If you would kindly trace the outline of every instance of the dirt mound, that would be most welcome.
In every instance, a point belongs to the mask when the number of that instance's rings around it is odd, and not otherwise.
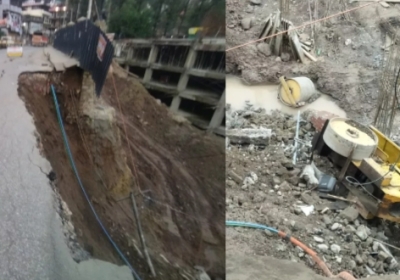
[[[256,48],[258,43],[253,44],[227,52],[227,72],[241,77],[250,84],[270,82],[276,83],[279,76],[284,75],[290,77],[303,75],[311,78],[316,84],[318,90],[335,98],[341,108],[347,112],[349,117],[365,123],[372,120],[377,103],[379,88],[379,80],[383,56],[382,46],[385,41],[385,34],[392,34],[391,30],[397,26],[396,18],[400,12],[398,5],[392,5],[388,10],[377,4],[356,11],[349,14],[349,21],[342,17],[333,18],[318,25],[315,37],[315,49],[313,53],[320,61],[304,65],[291,60],[284,62],[275,56],[266,56]],[[264,20],[279,8],[279,1],[261,1],[261,5],[253,5],[248,1],[227,0],[227,29],[226,34],[227,48],[236,46],[257,39],[264,25]],[[288,19],[298,26],[310,21],[310,13],[308,9],[308,1],[290,2],[290,14]],[[318,17],[321,18],[344,10],[344,6],[338,1],[319,1]],[[310,26],[299,30],[300,37],[312,41]],[[246,30],[242,27],[243,21],[251,21],[251,28]],[[366,3],[355,3],[347,5],[349,9]]]
[[[95,220],[81,192],[68,161],[57,120],[54,104],[49,91],[49,84],[55,85],[70,145],[83,183],[98,213],[118,245],[141,275],[148,275],[147,266],[140,251],[140,246],[129,193],[133,192],[136,198],[147,243],[159,279],[165,279],[165,275],[169,275],[168,279],[185,279],[184,275],[193,275],[192,266],[201,264],[212,277],[224,277],[224,213],[223,209],[225,162],[223,140],[215,136],[206,135],[185,122],[177,121],[164,105],[157,103],[136,79],[128,78],[126,72],[114,64],[113,68],[114,78],[108,76],[100,99],[94,98],[94,85],[87,75],[77,68],[69,69],[65,74],[22,74],[19,81],[19,93],[33,117],[40,137],[38,141],[57,176],[56,186],[61,196],[69,207],[79,243],[95,258],[122,264]],[[129,150],[123,129],[122,120],[127,123]],[[114,79],[122,110],[121,114],[114,88]]]
[[[269,115],[263,110],[249,106],[244,110],[227,112],[227,126],[235,131],[244,130],[262,131],[270,130],[268,138],[260,145],[260,138],[244,135],[247,145],[231,144],[227,148],[226,215],[228,220],[258,223],[279,229],[296,238],[317,252],[320,258],[324,260],[335,275],[343,271],[349,271],[358,277],[376,274],[395,274],[399,273],[398,258],[397,262],[386,254],[379,244],[378,240],[397,246],[397,237],[400,232],[399,226],[379,219],[368,222],[357,215],[358,211],[346,202],[325,200],[319,197],[317,191],[308,191],[311,187],[307,186],[306,181],[300,177],[310,155],[309,150],[305,144],[297,153],[297,164],[293,164],[294,141],[297,121],[292,116],[277,112]],[[273,257],[303,263],[321,273],[312,259],[301,249],[287,242],[271,232],[252,229],[227,227],[227,250],[233,254],[241,254]],[[311,114],[303,114],[298,137],[303,143],[310,144],[315,130],[313,126],[322,124],[319,115],[315,112]],[[315,164],[323,172],[336,177],[339,171],[326,159],[314,156]],[[312,204],[314,212],[307,216],[301,209]],[[229,128],[226,135],[230,135]],[[392,254],[398,253],[395,249]]]

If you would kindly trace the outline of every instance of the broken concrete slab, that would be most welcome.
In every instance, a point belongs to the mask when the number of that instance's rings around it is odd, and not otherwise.
[[[226,137],[229,137],[231,143],[236,144],[245,144],[264,145],[268,145],[269,141],[269,140],[273,134],[271,129],[262,128],[256,129],[247,128],[245,129],[231,129],[226,131]]]

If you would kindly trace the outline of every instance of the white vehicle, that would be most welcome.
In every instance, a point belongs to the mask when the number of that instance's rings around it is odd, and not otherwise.
[[[0,38],[0,47],[3,48],[8,48],[6,47],[11,46],[15,45],[15,42],[13,37],[9,36],[4,36]]]

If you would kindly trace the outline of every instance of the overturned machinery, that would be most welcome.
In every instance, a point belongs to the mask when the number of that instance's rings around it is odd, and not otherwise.
[[[326,157],[340,169],[337,180],[336,187],[336,191],[344,190],[348,190],[348,196],[355,202],[360,214],[366,219],[377,217],[400,223],[400,148],[385,135],[373,126],[366,127],[352,120],[341,118],[334,118],[326,121],[322,130],[314,136],[312,147],[313,154],[317,154]]]

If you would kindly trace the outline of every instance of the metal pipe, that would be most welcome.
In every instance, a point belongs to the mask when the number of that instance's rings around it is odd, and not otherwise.
[[[131,198],[133,206],[134,214],[136,221],[137,228],[143,251],[145,256],[151,273],[153,277],[156,277],[156,275],[153,264],[149,255],[145,241],[144,235],[142,230],[141,223],[139,217],[139,213],[137,207],[135,198],[133,192],[131,194]]]
[[[91,14],[92,10],[93,0],[89,0],[89,2],[87,14],[87,19],[90,20],[91,18]]]
[[[293,164],[296,165],[297,159],[297,153],[298,143],[296,139],[298,139],[299,134],[300,122],[300,110],[298,111],[297,120],[296,130],[295,139],[295,144],[294,149],[295,149],[293,157]]]

